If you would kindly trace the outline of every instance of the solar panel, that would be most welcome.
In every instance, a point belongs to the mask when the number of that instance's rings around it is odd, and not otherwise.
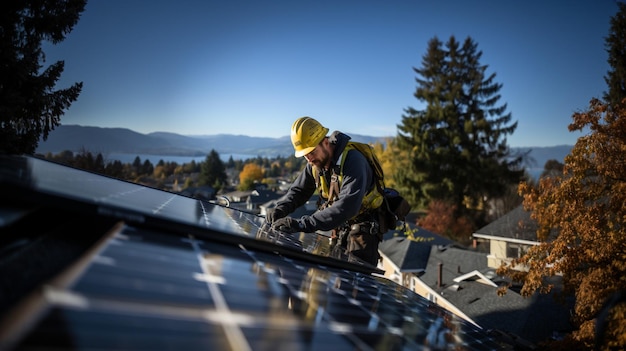
[[[377,275],[376,268],[330,248],[328,238],[316,233],[287,234],[275,232],[264,227],[263,219],[251,214],[167,192],[109,178],[29,157],[0,158],[0,188],[11,196],[1,204],[6,208],[36,206],[47,209],[62,208],[67,221],[83,216],[112,219],[112,224],[95,244],[51,279],[38,284],[32,293],[20,299],[3,316],[0,332],[0,349],[104,349],[151,350],[174,349],[246,350],[428,350],[442,349],[489,350],[502,349],[503,345],[483,330],[422,298],[409,290]],[[13,215],[5,226],[10,227],[22,217]],[[79,224],[79,231],[90,232],[90,225]]]

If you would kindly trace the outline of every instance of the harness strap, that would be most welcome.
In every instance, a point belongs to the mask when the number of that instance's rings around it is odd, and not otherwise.
[[[331,205],[338,196],[339,193],[338,176],[336,173],[334,168],[333,168],[331,177],[331,181],[329,187],[329,191],[328,204]]]

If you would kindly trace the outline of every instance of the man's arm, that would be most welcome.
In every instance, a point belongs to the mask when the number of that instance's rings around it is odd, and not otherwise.
[[[277,202],[276,207],[285,212],[285,214],[289,214],[293,212],[299,207],[305,204],[311,197],[315,191],[316,187],[314,178],[313,178],[311,165],[308,164],[300,173],[296,179],[292,184],[286,194],[281,197]]]
[[[373,180],[373,173],[365,157],[358,150],[352,150],[347,153],[343,168],[343,178],[340,189],[338,199],[330,206],[309,216],[304,216],[300,221],[302,225],[303,231],[328,230],[336,228],[344,223],[358,214],[362,204],[363,198],[367,193]]]

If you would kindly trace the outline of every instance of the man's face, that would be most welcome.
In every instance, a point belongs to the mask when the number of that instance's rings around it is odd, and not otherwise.
[[[308,163],[322,169],[327,169],[329,163],[331,159],[331,150],[328,143],[327,139],[323,139],[313,150],[304,156]]]

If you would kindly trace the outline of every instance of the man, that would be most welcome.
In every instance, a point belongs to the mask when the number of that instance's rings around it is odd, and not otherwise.
[[[279,199],[275,208],[266,218],[272,225],[273,229],[289,233],[298,232],[313,232],[317,230],[333,230],[333,235],[339,240],[339,244],[350,253],[375,266],[379,259],[378,250],[379,236],[376,210],[382,203],[382,197],[376,188],[374,173],[365,156],[350,145],[350,136],[337,131],[327,136],[329,129],[323,126],[316,120],[310,117],[301,117],[294,122],[291,129],[291,140],[295,150],[295,157],[306,157],[307,164],[284,196]],[[298,219],[287,216],[307,201],[319,189],[320,199],[318,211],[309,216],[304,216]]]

